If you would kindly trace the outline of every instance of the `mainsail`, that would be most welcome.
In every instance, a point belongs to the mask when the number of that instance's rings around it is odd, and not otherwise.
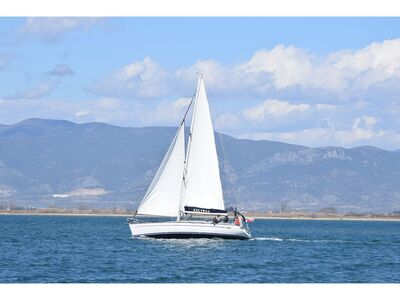
[[[147,192],[138,209],[138,214],[158,216],[169,216],[174,217],[178,216],[179,210],[181,189],[182,183],[182,178],[184,170],[185,152],[184,127],[184,123],[182,122],[175,137],[170,146]]]
[[[224,210],[224,203],[220,178],[218,160],[215,143],[214,132],[211,119],[207,97],[202,76],[200,76],[197,91],[194,106],[187,153],[186,160],[186,165],[185,180],[183,192],[182,210],[185,206]]]

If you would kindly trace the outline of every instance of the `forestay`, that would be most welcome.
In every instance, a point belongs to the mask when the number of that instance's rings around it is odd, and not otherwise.
[[[147,192],[138,209],[138,214],[158,216],[169,216],[174,217],[178,216],[182,183],[182,178],[184,169],[185,151],[184,128],[184,124],[182,123],[163,160]]]

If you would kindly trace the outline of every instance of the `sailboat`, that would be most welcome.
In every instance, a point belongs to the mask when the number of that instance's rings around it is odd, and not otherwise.
[[[251,239],[251,234],[246,222],[246,218],[240,213],[235,210],[232,223],[224,204],[214,133],[203,76],[200,74],[195,96],[193,97],[179,126],[176,134],[164,158],[134,216],[127,220],[133,237],[172,238],[214,238],[237,239]],[[192,118],[186,152],[185,149],[185,121],[192,103],[193,107]],[[158,217],[171,217],[174,221],[141,221],[135,215]]]

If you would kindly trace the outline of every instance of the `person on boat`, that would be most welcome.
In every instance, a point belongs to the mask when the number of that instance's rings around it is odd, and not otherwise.
[[[228,215],[226,215],[223,220],[225,222],[223,223],[228,223],[229,222],[229,218]]]
[[[218,216],[213,218],[213,223],[214,225],[220,223],[221,221],[219,214]]]
[[[234,224],[238,226],[240,226],[240,220],[237,214],[235,214],[234,220]]]

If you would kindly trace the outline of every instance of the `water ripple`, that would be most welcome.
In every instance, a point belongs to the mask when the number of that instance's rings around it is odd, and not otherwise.
[[[80,282],[129,283],[172,282],[176,283],[203,282],[217,283],[242,282],[284,282],[288,283],[303,282],[400,282],[400,257],[398,249],[400,241],[400,222],[366,222],[261,220],[250,225],[254,238],[249,241],[238,241],[215,239],[132,239],[125,218],[89,217],[13,216],[0,216],[0,225],[2,229],[2,237],[0,241],[0,283],[13,282],[26,283],[30,282],[55,283]]]

